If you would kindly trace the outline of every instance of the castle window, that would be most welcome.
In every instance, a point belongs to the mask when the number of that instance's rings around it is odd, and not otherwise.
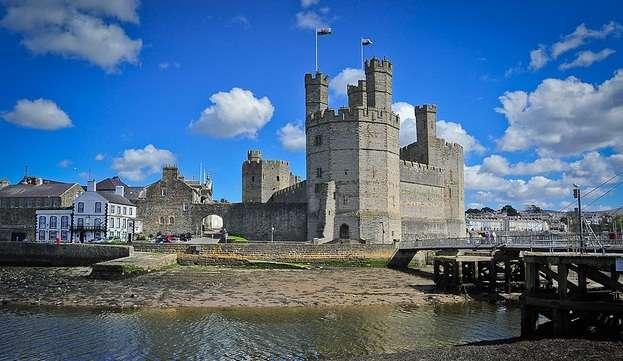
[[[277,181],[280,181],[280,177],[278,175],[276,178]]]
[[[174,223],[174,217],[170,217],[169,220],[169,225],[173,225]]]
[[[321,189],[321,185],[320,183],[316,183],[314,189],[315,193],[319,193]]]
[[[316,168],[316,176],[319,178],[323,177],[322,176],[322,168]]]
[[[187,211],[188,209],[188,203],[184,202],[183,205],[182,209],[184,210],[182,211]]]
[[[322,145],[322,136],[320,135],[316,135],[314,139],[314,144],[315,146],[319,146]]]
[[[255,181],[255,177],[253,175],[251,178],[252,183],[253,182]]]
[[[166,196],[166,190],[165,188],[161,188],[161,196],[164,196],[162,197]]]
[[[165,219],[164,217],[160,217],[159,222],[160,224],[164,225],[165,223]]]

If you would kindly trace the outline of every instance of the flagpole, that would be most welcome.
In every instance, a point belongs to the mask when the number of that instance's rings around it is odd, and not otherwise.
[[[360,38],[361,57],[361,67],[363,71],[364,69],[364,63],[363,42],[363,38]]]
[[[315,64],[316,74],[318,71],[318,34],[318,29],[315,29]]]

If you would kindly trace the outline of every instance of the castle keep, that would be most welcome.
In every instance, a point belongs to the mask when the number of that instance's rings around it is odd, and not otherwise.
[[[338,109],[328,109],[328,76],[319,72],[305,75],[306,180],[302,181],[291,172],[288,162],[280,160],[264,160],[259,150],[250,150],[242,165],[242,203],[213,202],[210,196],[202,198],[196,189],[171,168],[165,168],[162,180],[148,187],[146,200],[138,203],[146,231],[153,233],[157,231],[201,234],[206,218],[215,215],[220,216],[229,232],[243,235],[249,239],[262,240],[329,241],[337,239],[353,239],[373,243],[391,243],[405,239],[464,236],[465,231],[463,175],[463,150],[460,145],[436,138],[436,105],[424,105],[415,107],[417,141],[402,148],[399,143],[400,119],[391,109],[393,66],[388,60],[371,59],[365,63],[365,79],[347,87],[348,106]],[[166,200],[175,197],[176,203]]]

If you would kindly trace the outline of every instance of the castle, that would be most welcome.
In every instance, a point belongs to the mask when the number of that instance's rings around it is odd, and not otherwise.
[[[306,179],[302,181],[291,172],[288,162],[280,160],[264,160],[259,150],[250,150],[242,166],[242,203],[213,202],[210,198],[198,197],[183,180],[177,170],[167,166],[163,172],[163,179],[147,188],[146,199],[138,202],[139,217],[143,222],[146,233],[169,232],[201,234],[205,220],[214,215],[222,217],[224,225],[229,231],[256,240],[332,241],[338,239],[351,239],[374,243],[392,243],[405,239],[464,236],[465,230],[463,172],[463,147],[436,137],[436,105],[415,106],[417,141],[401,149],[399,141],[400,119],[391,109],[393,67],[388,60],[370,59],[365,64],[365,79],[347,87],[348,106],[337,110],[328,108],[328,76],[319,72],[305,75],[306,137]],[[162,218],[173,211],[175,218]]]

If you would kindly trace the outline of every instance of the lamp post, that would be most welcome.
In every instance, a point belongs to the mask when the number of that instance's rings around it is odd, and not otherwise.
[[[578,202],[578,222],[579,228],[580,248],[581,253],[583,250],[583,230],[582,219],[581,198],[581,191],[578,185],[574,184],[573,194],[574,198],[576,198]]]
[[[271,226],[271,243],[274,243],[274,233],[275,227],[273,226],[275,225]]]

